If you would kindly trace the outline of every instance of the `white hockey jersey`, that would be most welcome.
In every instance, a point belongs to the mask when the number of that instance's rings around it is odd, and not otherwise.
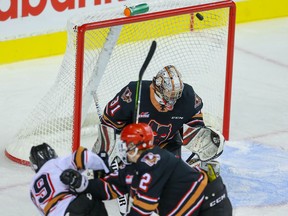
[[[100,157],[92,152],[82,147],[79,148],[79,149],[69,156],[65,157],[60,157],[47,161],[40,169],[33,178],[30,187],[30,195],[32,200],[35,205],[43,215],[56,216],[64,216],[66,209],[72,200],[73,201],[77,196],[72,194],[69,191],[69,186],[63,184],[60,180],[60,176],[63,171],[67,169],[73,169],[83,171],[87,169],[100,170],[104,170],[108,173],[109,171]]]

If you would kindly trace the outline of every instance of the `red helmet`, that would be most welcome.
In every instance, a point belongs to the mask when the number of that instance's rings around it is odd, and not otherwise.
[[[120,139],[127,144],[127,150],[132,149],[136,147],[140,150],[149,148],[153,146],[153,142],[154,138],[153,136],[153,132],[151,128],[148,124],[144,123],[135,123],[125,126],[121,133]]]

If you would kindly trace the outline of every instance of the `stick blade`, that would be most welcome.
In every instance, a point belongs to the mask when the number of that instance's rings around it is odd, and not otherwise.
[[[139,75],[139,80],[142,80],[142,78],[144,74],[144,73],[148,66],[155,52],[157,46],[157,42],[156,41],[152,41],[152,45],[151,43],[150,49],[144,62],[140,70]]]
[[[149,51],[145,60],[139,72],[139,78],[137,82],[135,98],[135,105],[133,117],[133,121],[134,123],[138,123],[139,112],[140,100],[141,97],[140,96],[142,82],[142,78],[146,69],[150,62],[155,52],[157,45],[156,41],[152,41],[152,43],[150,47]]]

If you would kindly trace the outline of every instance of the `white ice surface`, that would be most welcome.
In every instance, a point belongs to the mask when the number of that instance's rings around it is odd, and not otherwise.
[[[288,211],[288,167],[287,163],[288,155],[288,27],[288,18],[283,18],[246,24],[237,25],[236,32],[234,67],[230,140],[227,144],[221,159],[222,167],[222,174],[234,207],[234,216],[286,216]],[[58,56],[47,58],[39,59],[0,66],[0,169],[0,216],[33,216],[38,214],[29,197],[28,186],[33,174],[30,168],[19,165],[7,159],[4,154],[5,147],[15,134],[25,118],[44,95],[55,79],[63,56]],[[115,202],[108,202],[107,207],[110,215],[118,215]]]

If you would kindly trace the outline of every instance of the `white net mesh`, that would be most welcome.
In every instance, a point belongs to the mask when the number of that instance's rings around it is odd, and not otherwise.
[[[205,8],[199,6],[219,1],[204,0],[158,1],[146,1],[149,6],[149,14],[157,14],[152,20],[145,19],[135,23],[116,25],[121,17],[123,22],[130,20],[123,16],[124,5],[105,11],[100,11],[71,19],[67,25],[68,37],[66,52],[56,81],[51,89],[35,108],[18,134],[14,143],[10,144],[6,149],[9,154],[16,158],[27,160],[31,146],[46,142],[53,146],[59,155],[66,154],[72,150],[73,136],[73,128],[75,92],[76,44],[82,42],[77,37],[78,25],[99,22],[105,20],[111,20],[111,27],[89,30],[85,33],[84,48],[82,102],[81,145],[91,148],[97,136],[97,130],[95,126],[99,120],[93,95],[97,97],[97,106],[103,109],[108,101],[125,85],[131,81],[138,79],[138,74],[150,47],[152,40],[157,40],[157,49],[144,75],[142,80],[151,80],[162,67],[169,64],[175,65],[182,75],[184,82],[189,83],[204,102],[203,112],[206,124],[222,130],[223,122],[223,111],[225,84],[228,29],[229,17],[229,8],[227,7],[205,11]],[[193,5],[200,8],[203,20],[197,18],[192,6],[188,11],[182,9]],[[182,13],[175,12],[173,16],[166,17],[165,13],[158,14],[158,12],[172,9]],[[124,4],[132,6],[132,1]],[[134,0],[133,5],[138,4]],[[100,72],[104,72],[102,78]]]

